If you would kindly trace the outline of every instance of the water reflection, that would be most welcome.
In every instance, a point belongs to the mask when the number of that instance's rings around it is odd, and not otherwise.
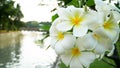
[[[9,33],[6,33],[2,34],[4,33],[0,34],[0,68],[11,68],[7,66],[12,66],[16,63],[20,63],[19,62],[20,55],[19,57],[20,53],[20,39],[22,36],[19,32],[15,33],[17,32],[13,33],[14,32]]]
[[[52,48],[46,49],[48,50],[44,49],[49,45],[48,41],[49,43],[49,38],[45,40],[45,43],[43,48],[40,48],[40,43],[39,46],[35,42],[35,41],[42,38],[43,37],[40,32],[28,32],[23,31],[23,32],[6,33],[4,33],[0,34],[0,68],[51,68],[51,67],[55,61],[56,59],[56,55],[53,49]],[[42,44],[41,46],[43,46]]]

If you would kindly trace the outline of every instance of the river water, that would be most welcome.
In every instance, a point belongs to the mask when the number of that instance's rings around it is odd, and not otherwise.
[[[57,55],[56,54],[52,48],[51,47],[47,49],[46,49],[49,45],[49,37],[47,38],[43,41],[45,43],[41,43],[37,41],[41,39],[44,37],[41,32],[34,32],[22,31],[20,32],[14,32],[4,33],[0,33],[0,68],[52,68],[53,65],[56,60]]]

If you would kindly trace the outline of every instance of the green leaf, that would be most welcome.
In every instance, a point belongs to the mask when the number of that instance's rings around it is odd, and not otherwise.
[[[70,68],[68,67],[67,67],[62,61],[59,65],[60,68]]]
[[[90,68],[116,68],[114,67],[107,63],[115,64],[114,63],[113,60],[107,59],[108,58],[103,58],[104,60],[108,62],[108,63],[105,62],[101,59],[102,60],[95,60],[90,66]]]
[[[86,5],[90,7],[90,6],[94,6],[95,5],[94,0],[88,0],[86,3]]]
[[[59,17],[58,14],[56,14],[52,16],[52,22],[57,18]]]
[[[79,0],[73,0],[66,5],[74,5],[76,7],[80,7]]]

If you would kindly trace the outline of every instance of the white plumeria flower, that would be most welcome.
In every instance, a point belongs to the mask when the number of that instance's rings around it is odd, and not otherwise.
[[[109,38],[104,32],[102,29],[100,29],[92,33],[89,33],[82,38],[82,41],[89,41],[85,43],[82,43],[82,44],[86,49],[91,50],[89,49],[93,50],[94,53],[96,53],[96,55],[100,55],[100,56],[104,55],[104,54],[107,50],[109,52],[108,55],[109,56],[111,56],[113,54],[114,48],[114,44],[110,38],[109,40]]]
[[[113,14],[111,13],[108,19],[104,19],[104,20],[101,27],[103,28],[103,30],[111,40],[113,40],[114,43],[116,43],[119,37],[119,32],[120,28],[119,30],[119,24],[118,24],[113,16]]]
[[[117,8],[113,3],[112,1],[112,3],[108,3],[104,1],[100,0],[95,0],[95,4],[96,4],[95,8],[98,10],[96,11],[103,12],[106,14],[110,13],[111,12],[112,12],[114,17],[117,23],[117,21],[120,21],[120,9]]]
[[[113,10],[118,10],[119,11],[119,9],[117,9],[117,6],[116,8],[113,2],[112,3],[106,2],[108,1],[99,0],[95,0],[95,4],[96,4],[95,8],[99,11],[103,11],[107,12]]]
[[[72,30],[73,27],[73,35],[78,37],[83,36],[87,33],[88,29],[88,26],[85,24],[91,19],[87,19],[87,14],[84,10],[84,8],[76,8],[72,6],[70,6],[66,8],[62,8],[58,9],[58,14],[59,16],[62,20],[62,22],[57,25],[57,29],[61,31],[67,31]]]
[[[73,45],[75,41],[76,38],[70,33],[65,33],[57,30],[55,26],[59,23],[60,23],[61,20],[59,18],[55,20],[52,25],[49,32],[50,32],[51,41],[51,45],[55,50],[57,54],[60,54],[65,51],[63,50],[66,49],[69,47],[71,47],[71,45]],[[64,47],[64,45],[65,45],[65,46]]]
[[[76,42],[73,47],[68,49],[61,55],[60,56],[63,62],[66,66],[70,66],[70,68],[85,68],[83,67],[89,68],[89,66],[95,59],[96,58],[94,53],[86,51],[85,50],[83,44],[82,46],[80,42],[81,40],[82,39],[77,39]],[[81,43],[85,43],[87,42],[83,42]]]
[[[90,30],[95,31],[101,29],[101,31],[102,31],[115,43],[116,43],[119,37],[119,29],[120,31],[118,23],[116,22],[115,18],[114,18],[112,13],[106,14],[103,12],[99,12],[95,14],[97,15],[95,16],[99,19],[96,19],[92,24],[94,25],[90,25],[89,23],[89,29],[92,29]]]

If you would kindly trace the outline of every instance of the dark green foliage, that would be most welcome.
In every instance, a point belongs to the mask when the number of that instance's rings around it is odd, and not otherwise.
[[[23,22],[20,21],[20,20],[23,16],[22,12],[20,11],[20,7],[18,3],[15,7],[14,4],[15,2],[11,0],[0,0],[0,29],[5,30],[18,30],[20,26],[23,26]]]
[[[66,5],[74,5],[76,7],[80,7],[81,5],[79,2],[79,0],[73,0]]]
[[[119,7],[120,3],[115,3],[115,6],[119,9],[120,9],[120,5]]]
[[[90,7],[95,5],[94,0],[88,0],[86,3],[86,5]]]
[[[49,31],[51,24],[50,22],[43,22],[39,23],[40,30],[47,32],[49,32]]]

